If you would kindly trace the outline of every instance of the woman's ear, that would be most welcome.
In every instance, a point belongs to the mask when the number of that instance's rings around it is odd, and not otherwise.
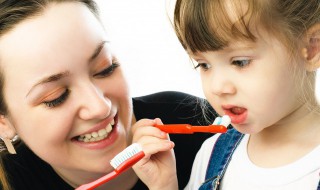
[[[320,67],[320,23],[317,23],[307,30],[307,31],[304,37],[305,41],[305,45],[302,50],[302,54],[306,62],[306,69],[309,71],[314,71]]]
[[[2,138],[6,138],[11,139],[16,135],[16,131],[14,127],[12,125],[8,118],[3,115],[0,115],[0,137]]]
[[[5,147],[7,151],[11,154],[16,154],[16,150],[15,149],[12,142],[14,141],[15,133],[16,133],[15,129],[12,125],[8,118],[3,115],[0,115],[0,138],[4,144]]]

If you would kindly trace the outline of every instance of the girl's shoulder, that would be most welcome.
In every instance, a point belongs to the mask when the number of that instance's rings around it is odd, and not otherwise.
[[[214,147],[218,141],[222,143],[222,140],[224,145],[225,145],[225,141],[232,141],[242,137],[244,135],[232,128],[227,131],[227,133],[220,134],[216,134],[205,140],[202,145],[200,149],[198,154],[202,152],[206,154],[211,154],[212,151]]]

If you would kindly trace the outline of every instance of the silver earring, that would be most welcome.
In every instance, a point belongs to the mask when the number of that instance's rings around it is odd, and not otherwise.
[[[18,138],[17,134],[12,140],[11,140],[6,137],[0,137],[0,138],[4,143],[6,147],[6,148],[10,154],[16,154],[15,148],[14,147],[12,143],[13,142],[17,140]]]

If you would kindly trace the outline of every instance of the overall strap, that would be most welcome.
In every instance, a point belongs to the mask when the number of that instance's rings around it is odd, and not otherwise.
[[[220,180],[223,176],[225,172],[226,168],[230,161],[232,155],[244,135],[240,133],[234,129],[229,129],[227,133],[223,134],[221,134],[214,145],[208,165],[206,174],[205,181],[199,189],[200,190],[209,190],[213,189],[213,187],[217,188],[220,182]]]

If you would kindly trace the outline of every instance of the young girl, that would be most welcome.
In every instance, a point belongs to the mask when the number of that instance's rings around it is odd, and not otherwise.
[[[301,0],[214,0],[207,1],[191,0],[177,0],[174,15],[174,25],[176,33],[182,45],[196,63],[195,67],[199,69],[206,98],[220,115],[230,115],[234,128],[226,134],[213,136],[205,142],[196,157],[189,183],[185,189],[227,189],[256,190],[260,189],[279,190],[307,189],[312,190],[320,189],[320,115],[315,95],[315,73],[320,64],[320,2],[316,0],[305,1]]]
[[[0,148],[3,165],[0,171],[0,177],[2,189],[26,190],[30,189],[61,190],[71,190],[81,185],[92,181],[112,171],[112,167],[109,163],[112,158],[132,143],[131,125],[135,123],[135,118],[139,120],[134,126],[138,128],[142,126],[150,126],[162,121],[150,119],[139,119],[160,117],[161,112],[171,114],[170,117],[163,117],[163,122],[196,123],[200,120],[201,116],[191,117],[196,111],[193,103],[188,106],[180,106],[184,99],[197,100],[188,95],[182,95],[178,93],[161,93],[157,95],[131,99],[128,87],[118,59],[110,48],[110,40],[99,20],[97,10],[94,1],[88,0],[8,0],[0,2],[0,138],[2,139]],[[132,169],[127,171],[108,183],[96,189],[120,190],[129,189],[146,189]],[[151,132],[158,139],[149,139],[147,146],[141,141],[147,156],[166,150],[171,150],[174,144],[168,140],[168,136],[153,126]],[[11,144],[16,134],[21,140],[15,151]],[[191,139],[190,144],[201,142],[204,137]],[[166,159],[167,164],[174,167],[174,160]],[[7,154],[3,149],[3,141],[11,154]],[[187,153],[179,156],[183,160],[192,150]],[[180,110],[181,114],[173,113],[173,110]],[[181,151],[186,148],[178,145]],[[159,178],[166,177],[158,173]],[[135,117],[133,117],[133,105]],[[150,190],[155,186],[149,186]],[[6,173],[7,179],[3,178]]]
[[[320,2],[316,0],[306,2],[302,0],[272,0],[268,1],[260,0],[251,1],[235,0],[215,0],[209,1],[187,0],[178,0],[175,8],[174,23],[176,33],[181,43],[189,54],[197,63],[196,67],[200,70],[203,88],[206,98],[220,115],[226,114],[230,116],[235,130],[231,130],[226,134],[212,137],[204,143],[195,160],[189,183],[186,189],[210,189],[214,188],[227,189],[273,189],[315,189],[320,188],[320,121],[319,108],[315,96],[315,73],[320,64]]]

